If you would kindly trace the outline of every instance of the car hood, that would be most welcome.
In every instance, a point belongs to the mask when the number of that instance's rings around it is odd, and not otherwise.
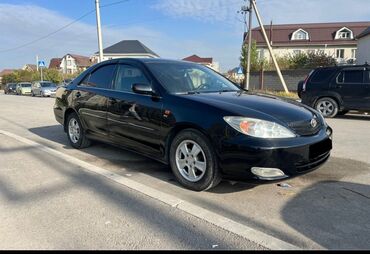
[[[302,104],[296,101],[279,97],[263,94],[259,94],[247,92],[225,92],[221,93],[205,93],[189,95],[189,99],[217,107],[222,110],[227,114],[263,119],[263,120],[276,121],[285,124],[289,124],[293,122],[310,121],[316,114],[313,110]]]

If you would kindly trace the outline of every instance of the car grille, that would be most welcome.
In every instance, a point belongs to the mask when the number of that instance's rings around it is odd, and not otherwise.
[[[322,124],[318,118],[317,121],[317,125],[314,127],[312,127],[311,122],[311,118],[310,120],[300,121],[293,122],[289,123],[289,127],[293,130],[299,135],[304,136],[309,136],[317,134],[320,130],[322,126]]]

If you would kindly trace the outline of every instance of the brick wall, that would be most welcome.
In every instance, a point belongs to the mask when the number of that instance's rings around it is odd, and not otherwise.
[[[297,85],[299,81],[304,80],[311,70],[312,69],[301,69],[299,70],[288,70],[282,71],[282,74],[289,90],[292,91],[297,91]],[[284,89],[281,83],[276,71],[265,71],[263,77],[263,89],[277,91],[283,91]],[[252,72],[250,82],[250,90],[261,89],[261,72]]]

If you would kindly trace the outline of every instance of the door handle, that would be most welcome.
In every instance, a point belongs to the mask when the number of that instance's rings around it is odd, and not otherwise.
[[[76,95],[77,98],[81,97],[81,93],[79,92],[77,92]]]

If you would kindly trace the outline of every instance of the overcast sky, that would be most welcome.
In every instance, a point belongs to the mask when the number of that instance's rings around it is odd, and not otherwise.
[[[103,42],[105,47],[122,40],[129,39],[138,39],[151,49],[162,57],[180,59],[193,54],[197,54],[203,57],[214,57],[220,64],[223,72],[238,65],[243,29],[243,25],[240,21],[241,17],[237,12],[245,1],[241,0],[128,0],[119,4],[102,8]],[[33,44],[17,49],[13,49],[53,32],[86,13],[94,9],[95,0],[0,0],[0,70],[7,68],[20,68],[27,63],[34,63],[36,55],[49,63],[50,58],[63,56],[68,53],[79,54],[89,56],[97,51],[97,43],[95,21],[95,14],[92,13],[65,29]],[[272,20],[274,24],[358,21],[370,21],[370,0],[257,0],[264,23],[268,24]],[[101,6],[120,1],[118,0],[101,0]],[[253,26],[257,26],[256,19]]]

